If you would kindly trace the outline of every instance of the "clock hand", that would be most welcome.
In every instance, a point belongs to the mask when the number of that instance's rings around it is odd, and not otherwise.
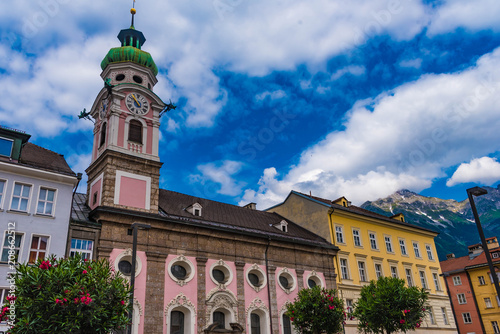
[[[141,105],[137,99],[136,98],[134,94],[131,95],[135,101],[137,105],[137,107],[141,107]]]

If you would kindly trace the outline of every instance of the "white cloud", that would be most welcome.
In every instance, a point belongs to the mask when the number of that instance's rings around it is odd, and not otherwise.
[[[191,181],[204,185],[208,182],[212,182],[218,185],[217,193],[225,195],[235,196],[240,193],[245,184],[242,182],[238,182],[232,177],[236,174],[239,173],[243,165],[241,162],[227,160],[217,163],[209,163],[200,165],[197,167],[201,174],[195,174],[190,176]]]
[[[406,59],[399,62],[399,66],[402,67],[409,68],[409,67],[418,69],[420,68],[422,63],[422,59],[420,58],[417,58],[413,59]]]
[[[264,92],[256,95],[255,98],[256,101],[261,101],[265,99],[265,98],[269,96],[271,100],[280,99],[287,96],[287,94],[282,90],[277,90],[272,92],[266,91]]]
[[[346,74],[350,74],[355,76],[359,76],[365,74],[366,70],[367,69],[363,66],[356,65],[352,65],[340,69],[336,71],[336,72],[332,74],[331,79],[335,81]]]
[[[480,183],[486,185],[491,185],[500,180],[500,163],[495,159],[488,157],[482,157],[470,161],[470,163],[462,163],[447,182],[446,185],[450,187],[458,184],[472,182]]]
[[[375,35],[389,34],[396,39],[410,39],[426,25],[428,18],[423,3],[403,1],[395,6],[384,0],[337,2],[325,0],[298,1],[242,1],[218,0],[217,1],[175,2],[137,2],[136,28],[144,32],[147,39],[144,49],[152,54],[159,68],[167,71],[172,84],[160,84],[157,89],[163,99],[186,97],[187,101],[181,112],[186,126],[195,127],[211,126],[227,101],[227,93],[220,86],[219,79],[214,70],[226,70],[261,76],[276,70],[289,70],[300,64],[311,66],[322,65],[329,58],[361,44]],[[109,48],[117,46],[116,33],[129,25],[128,5],[118,0],[91,2],[61,0],[41,1],[18,0],[9,5],[9,10],[0,11],[0,37],[5,45],[20,43],[25,53],[10,61],[11,73],[0,75],[0,86],[22,87],[28,99],[20,99],[17,93],[11,99],[16,105],[2,106],[1,113],[10,117],[9,124],[18,125],[29,119],[34,120],[29,127],[47,137],[58,131],[82,127],[68,124],[67,116],[91,104],[101,85],[98,65]],[[51,122],[44,122],[49,109]],[[165,79],[162,71],[159,79]],[[35,110],[41,114],[33,116]]]
[[[496,0],[477,0],[473,1],[463,0],[445,0],[437,9],[433,14],[433,18],[428,30],[429,35],[440,34],[455,30],[457,28],[462,27],[472,31],[477,31],[485,29],[492,29],[496,31],[500,31],[500,21],[497,19],[500,12],[500,2]]]
[[[303,152],[298,163],[279,179],[277,172],[271,173],[272,169],[266,169],[259,183],[259,189],[245,192],[244,201],[258,202],[261,207],[269,206],[284,198],[291,189],[333,198],[344,195],[356,203],[379,198],[401,188],[407,188],[417,191],[430,187],[432,179],[444,176],[443,169],[453,166],[478,154],[485,155],[498,150],[500,119],[500,93],[500,72],[496,71],[500,64],[500,48],[478,59],[477,65],[465,71],[449,74],[425,75],[415,82],[404,84],[390,92],[356,103],[350,111],[344,124],[345,130],[332,132],[319,142]]]

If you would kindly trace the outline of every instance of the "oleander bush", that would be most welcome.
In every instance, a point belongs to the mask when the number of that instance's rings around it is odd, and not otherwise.
[[[295,329],[302,334],[318,334],[323,333],[330,334],[342,332],[345,316],[343,300],[338,298],[335,290],[327,290],[318,286],[308,289],[304,289],[300,290],[294,302],[287,305],[287,313]]]
[[[108,333],[126,328],[129,321],[128,316],[128,309],[130,289],[128,281],[120,274],[115,273],[107,259],[86,261],[79,256],[71,258],[63,258],[57,259],[53,256],[45,260],[38,260],[35,265],[19,264],[12,278],[15,282],[15,300],[8,305],[15,311],[6,310],[5,315],[15,314],[15,319],[10,318],[6,320],[12,320],[14,325],[9,332],[13,334],[54,333]]]

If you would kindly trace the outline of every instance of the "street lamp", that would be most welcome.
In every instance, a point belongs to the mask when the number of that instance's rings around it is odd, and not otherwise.
[[[482,246],[485,254],[495,287],[498,299],[500,296],[500,287],[498,279],[490,254],[485,238],[484,233],[482,228],[474,201],[473,196],[481,196],[487,194],[487,190],[483,188],[478,187],[474,187],[467,190],[468,197],[474,216],[475,220],[481,240]]]
[[[137,237],[138,229],[150,229],[151,227],[150,225],[138,223],[133,223],[131,226],[133,237],[132,261],[131,276],[131,283],[130,305],[129,320],[128,333],[131,334],[132,332],[133,306],[134,304],[135,277],[137,250]]]

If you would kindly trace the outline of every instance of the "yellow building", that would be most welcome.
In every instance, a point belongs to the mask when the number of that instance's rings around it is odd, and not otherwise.
[[[287,217],[293,217],[295,222],[330,241],[340,248],[335,263],[339,293],[348,307],[358,299],[362,286],[381,276],[391,276],[405,279],[408,285],[415,285],[425,288],[429,293],[430,312],[418,332],[433,333],[457,333],[455,322],[444,282],[440,276],[441,272],[434,241],[438,233],[421,227],[406,223],[402,214],[386,217],[353,205],[344,196],[333,201],[292,191],[284,202],[266,210]],[[356,321],[347,321],[345,333],[357,333]]]
[[[485,334],[495,334],[500,333],[500,301],[496,293],[491,274],[486,258],[485,253],[481,251],[481,254],[471,260],[465,268],[469,276],[471,285],[480,315],[482,322]],[[497,276],[500,281],[500,248],[496,237],[492,238],[486,239],[492,243],[488,244],[490,255],[494,264]]]

